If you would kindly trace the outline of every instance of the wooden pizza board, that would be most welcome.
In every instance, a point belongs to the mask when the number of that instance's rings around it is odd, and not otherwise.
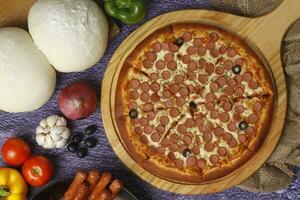
[[[102,84],[101,107],[102,117],[107,136],[114,150],[118,156],[129,169],[145,181],[158,188],[175,193],[186,194],[204,194],[222,191],[240,183],[253,174],[265,161],[273,151],[280,137],[285,119],[287,103],[287,97],[285,77],[281,57],[281,46],[282,40],[289,26],[300,17],[300,5],[299,0],[286,0],[273,11],[265,16],[254,18],[247,18],[226,13],[214,11],[202,10],[184,10],[167,13],[154,18],[143,25],[136,30],[127,37],[115,52],[107,68]],[[250,45],[256,52],[262,60],[272,76],[276,90],[275,109],[273,121],[267,136],[258,152],[246,163],[225,177],[215,181],[208,182],[201,184],[185,184],[173,182],[163,179],[152,174],[145,170],[131,158],[123,144],[116,125],[114,113],[115,111],[114,104],[115,100],[116,86],[120,70],[125,59],[134,48],[139,43],[156,30],[176,22],[189,22],[202,23],[214,25],[236,34]]]

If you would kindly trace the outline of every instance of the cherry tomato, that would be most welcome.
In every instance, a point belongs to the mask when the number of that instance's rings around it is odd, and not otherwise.
[[[44,185],[49,182],[54,172],[54,168],[50,160],[47,158],[43,156],[33,156],[27,160],[24,164],[22,168],[22,172],[23,176],[28,184],[35,187],[40,187]]]
[[[30,156],[31,154],[31,150],[28,144],[24,141],[18,138],[14,137],[10,138],[3,144],[2,149],[2,155],[4,162],[8,164],[9,165],[15,166],[19,166],[23,164]]]

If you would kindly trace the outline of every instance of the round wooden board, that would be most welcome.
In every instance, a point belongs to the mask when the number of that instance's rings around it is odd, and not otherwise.
[[[281,44],[282,40],[287,29],[294,21],[300,17],[300,6],[297,0],[285,1],[274,11],[260,18],[246,18],[225,13],[213,11],[201,10],[185,10],[168,13],[156,17],[140,27],[129,36],[125,40],[119,47],[114,54],[107,68],[102,84],[101,107],[102,117],[107,136],[114,150],[123,163],[138,176],[152,185],[161,189],[176,193],[185,194],[204,194],[222,191],[233,186],[238,184],[250,176],[262,165],[272,152],[276,145],[280,137],[284,123],[287,103],[286,92],[286,84],[280,56]],[[179,22],[189,22],[211,24],[230,31],[238,35],[248,43],[256,52],[270,71],[274,78],[274,85],[276,89],[276,96],[274,118],[267,136],[258,152],[249,161],[227,176],[215,181],[201,184],[182,184],[169,181],[153,175],[145,170],[134,161],[127,152],[120,139],[114,117],[115,110],[114,106],[117,80],[120,71],[125,59],[134,48],[139,43],[156,30],[171,24]]]

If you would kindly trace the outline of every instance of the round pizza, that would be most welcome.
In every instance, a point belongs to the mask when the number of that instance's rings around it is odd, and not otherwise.
[[[147,171],[162,178],[178,182],[189,183],[198,183],[215,180],[225,176],[247,162],[258,150],[266,135],[273,116],[273,106],[274,90],[270,75],[258,56],[253,52],[249,46],[235,35],[220,28],[208,25],[183,23],[185,24],[174,24],[156,31],[139,43],[126,59],[122,67],[117,84],[115,103],[115,117],[118,130],[124,146],[132,158]]]

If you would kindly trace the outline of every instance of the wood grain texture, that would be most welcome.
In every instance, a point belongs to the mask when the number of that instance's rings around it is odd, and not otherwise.
[[[288,28],[294,21],[300,17],[300,5],[298,0],[286,0],[275,10],[265,16],[257,18],[246,18],[225,13],[213,11],[199,10],[185,10],[168,13],[159,16],[146,23],[131,34],[119,47],[113,56],[109,64],[104,77],[102,85],[101,106],[102,117],[107,136],[115,152],[127,167],[144,180],[156,187],[172,192],[183,194],[204,194],[222,191],[240,183],[251,175],[262,165],[272,152],[276,145],[280,137],[284,123],[287,103],[285,78],[280,55],[281,49],[281,43],[285,33]],[[253,48],[270,71],[274,78],[274,84],[276,88],[275,112],[273,121],[267,136],[258,152],[246,163],[232,173],[221,179],[214,181],[197,185],[191,184],[181,184],[164,180],[146,171],[140,166],[130,157],[121,141],[114,117],[115,107],[114,109],[115,89],[119,73],[125,59],[134,48],[139,43],[156,30],[176,22],[191,22],[211,24],[232,32],[237,34]]]

